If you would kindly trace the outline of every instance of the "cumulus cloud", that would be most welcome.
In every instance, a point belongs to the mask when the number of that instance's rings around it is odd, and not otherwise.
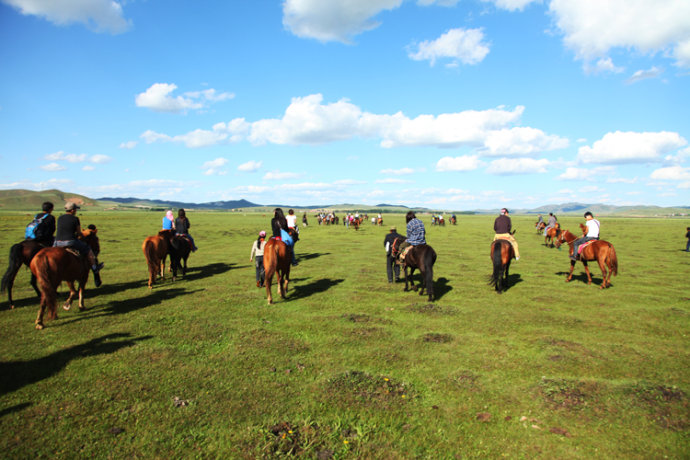
[[[270,171],[266,173],[263,177],[264,180],[286,180],[295,179],[301,177],[301,174],[297,173],[289,172],[282,172],[278,170],[273,170],[275,171]]]
[[[238,166],[237,170],[239,171],[246,172],[254,172],[261,168],[263,162],[251,160]]]
[[[661,180],[686,181],[690,181],[690,168],[686,167],[676,166],[671,166],[658,169],[652,172],[650,176],[651,179]]]
[[[541,3],[543,0],[483,0],[481,1],[493,3],[497,8],[506,10],[511,11],[520,11],[524,10],[526,6],[532,3]]]
[[[441,172],[456,171],[471,171],[479,168],[482,164],[477,155],[463,155],[465,156],[451,157],[444,157],[439,160],[436,165],[436,170]]]
[[[211,103],[231,99],[235,96],[230,93],[217,93],[215,89],[210,89],[202,91],[187,92],[180,96],[173,96],[172,93],[177,89],[177,85],[166,83],[155,83],[145,91],[135,96],[135,102],[138,107],[148,108],[158,112],[167,112],[174,113],[185,112],[189,110],[197,110],[205,108]]]
[[[66,161],[72,163],[84,162],[87,158],[87,154],[67,154],[63,151],[59,151],[54,153],[46,155],[45,159],[49,161]]]
[[[597,175],[607,174],[609,175],[613,173],[613,167],[602,167],[587,169],[584,168],[568,167],[565,172],[558,176],[558,179],[564,180],[585,181],[590,181],[594,180]]]
[[[1,0],[2,2],[15,8],[23,15],[31,15],[41,17],[59,26],[64,26],[76,23],[83,23],[90,29],[97,32],[106,32],[114,34],[125,32],[130,26],[130,21],[124,18],[122,7],[123,2],[114,0],[51,0],[47,1],[27,0]]]
[[[110,161],[111,157],[101,154],[97,154],[89,156],[86,154],[68,154],[63,151],[59,151],[54,153],[49,154],[44,157],[47,161],[51,161],[52,163],[43,166],[42,169],[52,171],[66,170],[66,167],[58,162],[79,163],[88,162],[96,164],[102,164]],[[92,167],[84,167],[83,170],[90,170],[95,169]]]
[[[53,163],[46,164],[40,167],[44,170],[51,172],[61,171],[66,169],[66,167],[58,163],[53,162]]]
[[[614,164],[655,162],[661,161],[665,155],[686,145],[687,141],[676,132],[625,132],[617,131],[612,133],[608,133],[601,139],[597,141],[591,146],[584,146],[579,148],[577,158],[580,162],[587,163]]]
[[[630,84],[647,79],[658,78],[664,71],[654,66],[647,70],[639,70],[634,72],[632,76],[626,80],[626,83]]]
[[[516,127],[508,129],[503,129],[489,132],[484,142],[485,148],[482,153],[492,156],[522,156],[534,154],[540,152],[562,149],[568,147],[569,143],[567,139],[554,135],[549,135],[538,129],[527,127]]]
[[[225,158],[220,157],[213,160],[205,162],[200,168],[204,171],[204,175],[223,175],[227,173],[222,169],[229,161]]]
[[[501,175],[525,174],[540,173],[546,173],[549,161],[545,159],[521,158],[502,158],[492,161],[486,170],[487,173]]]
[[[652,54],[661,51],[674,57],[677,65],[686,67],[690,65],[690,2],[679,0],[593,0],[552,0],[549,5],[549,10],[554,19],[556,26],[563,35],[565,45],[574,51],[576,58],[587,62],[601,58],[605,58],[612,49],[635,49],[643,53]]]
[[[414,51],[409,52],[408,55],[412,60],[428,60],[432,66],[435,65],[436,60],[446,58],[451,59],[453,63],[461,63],[471,65],[477,64],[483,60],[489,52],[489,47],[487,43],[483,42],[484,36],[482,29],[467,29],[458,28],[450,30],[434,40],[426,41],[410,46]]]
[[[119,148],[124,149],[131,149],[135,148],[138,143],[137,141],[126,141],[128,142],[124,142],[119,145]]]
[[[400,7],[402,0],[350,0],[346,2],[329,2],[321,0],[284,0],[283,5],[283,26],[298,37],[316,39],[323,42],[334,41],[348,43],[353,36],[378,27],[380,23],[372,19],[384,10],[390,10]]]

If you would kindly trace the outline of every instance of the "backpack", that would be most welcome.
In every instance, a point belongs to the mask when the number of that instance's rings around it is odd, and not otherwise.
[[[35,239],[41,234],[40,230],[40,226],[43,222],[45,218],[50,214],[45,212],[44,215],[39,218],[39,214],[37,214],[33,220],[28,224],[25,230],[25,239]]]

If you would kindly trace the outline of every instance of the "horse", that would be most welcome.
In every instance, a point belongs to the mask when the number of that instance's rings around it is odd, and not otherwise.
[[[383,226],[383,218],[381,217],[382,218],[377,218],[377,225],[379,226]]]
[[[182,270],[182,275],[185,276],[187,269],[187,260],[192,248],[192,244],[190,240],[183,235],[175,235],[172,239],[170,245],[172,249],[171,252],[171,264],[173,271],[173,282],[177,276],[177,270],[178,268]]]
[[[550,242],[550,247],[554,248],[554,243],[561,233],[560,224],[556,222],[555,227],[549,228],[545,233],[544,244],[548,247]]]
[[[277,275],[278,293],[285,300],[288,287],[291,264],[291,255],[287,245],[282,241],[274,238],[270,238],[264,248],[264,256],[263,260],[265,275],[265,283],[268,305],[273,304],[273,300],[271,290],[272,281],[274,274]],[[290,229],[289,232],[293,239],[295,238],[294,230]]]
[[[155,279],[159,276],[164,280],[165,265],[165,261],[169,251],[169,242],[172,236],[172,230],[162,230],[157,235],[147,237],[142,244],[142,250],[147,261],[148,269],[149,273],[148,288],[152,290]]]
[[[536,223],[535,226],[537,234],[542,234],[542,233],[546,227],[546,223],[542,221]]]
[[[50,319],[57,319],[57,289],[63,280],[69,285],[70,294],[63,307],[66,311],[70,309],[72,300],[77,293],[74,286],[75,281],[79,283],[78,295],[79,299],[79,311],[85,310],[84,301],[84,289],[88,279],[90,268],[86,257],[75,255],[70,248],[56,247],[42,248],[35,256],[30,263],[30,268],[33,274],[37,279],[41,292],[40,306],[34,326],[39,330],[44,328],[43,319],[44,311],[48,309]],[[97,234],[97,229],[93,227],[82,231],[81,239],[89,245],[94,255],[98,256],[100,249],[99,240]]]
[[[46,246],[33,239],[28,239],[16,244],[10,248],[8,269],[2,278],[0,292],[7,290],[10,309],[14,308],[12,293],[13,284],[17,274],[22,265],[30,266],[30,262],[37,253]],[[37,279],[32,273],[30,282],[40,300],[41,293],[37,285]]]
[[[360,225],[362,221],[361,218],[354,218],[352,221],[352,225],[354,226],[355,230],[358,230]]]
[[[498,239],[491,242],[490,255],[493,265],[493,272],[490,279],[490,284],[495,287],[496,293],[501,294],[507,287],[507,279],[509,275],[509,269],[511,261],[516,256],[512,245],[509,240],[502,239]]]
[[[436,253],[430,245],[423,244],[412,247],[405,256],[404,262],[405,286],[404,291],[408,291],[408,281],[414,291],[418,290],[416,285],[415,287],[412,277],[415,269],[419,269],[422,275],[421,288],[419,295],[423,295],[424,289],[427,289],[428,298],[429,302],[434,300],[433,278],[433,266],[437,257]],[[408,276],[408,266],[411,269]]]
[[[616,253],[613,245],[607,241],[601,240],[594,240],[580,251],[580,259],[584,266],[588,281],[587,285],[591,285],[592,279],[587,262],[596,260],[602,272],[603,279],[599,289],[607,288],[611,286],[610,282],[611,274],[617,276],[618,264]],[[567,243],[570,248],[569,252],[572,257],[574,248],[573,243],[579,238],[567,230],[563,230],[558,240],[558,246],[563,243]],[[576,261],[570,260],[570,270],[565,282],[571,281]]]
[[[457,225],[457,220],[456,216],[452,216],[451,219],[451,224],[453,225]]]

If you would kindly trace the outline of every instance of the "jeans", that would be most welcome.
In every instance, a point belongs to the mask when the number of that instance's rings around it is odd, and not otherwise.
[[[388,282],[391,283],[393,282],[393,272],[395,275],[396,282],[400,277],[400,265],[395,264],[395,257],[390,255],[386,255],[386,263]]]

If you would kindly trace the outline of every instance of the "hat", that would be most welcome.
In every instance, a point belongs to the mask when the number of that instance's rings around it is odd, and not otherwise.
[[[261,237],[265,237],[266,236],[266,232],[262,230],[262,231],[259,232],[259,236]]]
[[[391,226],[390,229],[390,231],[397,231],[397,228],[395,226]]]
[[[72,202],[67,202],[65,205],[65,210],[68,211],[74,210],[76,209],[80,209],[80,208],[76,203]]]

